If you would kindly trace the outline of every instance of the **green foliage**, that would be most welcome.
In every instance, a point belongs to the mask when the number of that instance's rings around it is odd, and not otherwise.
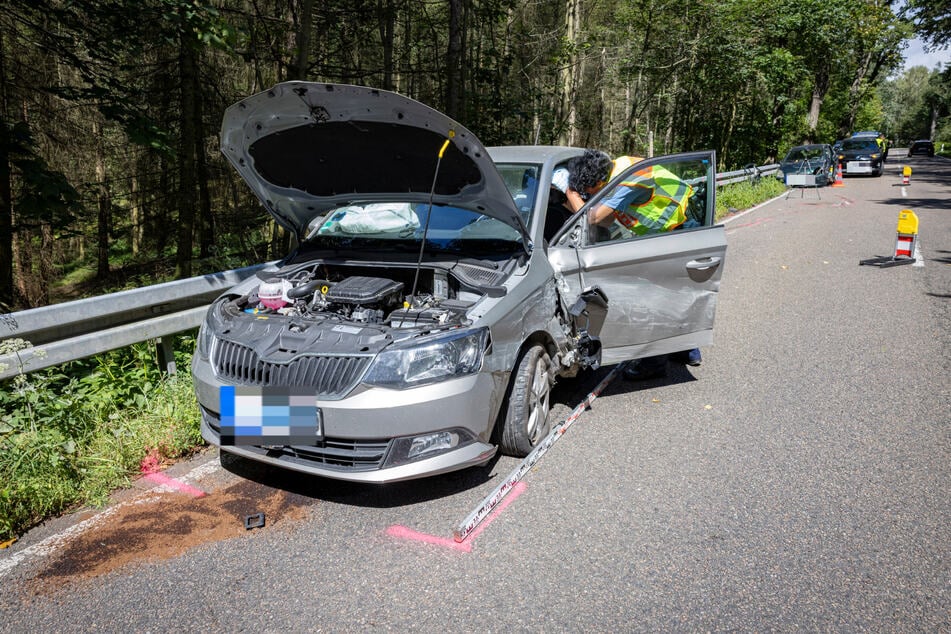
[[[934,48],[946,48],[951,45],[951,7],[948,3],[934,0],[907,0],[905,11],[915,24],[916,29],[924,41],[928,42]]]
[[[771,176],[764,176],[755,184],[746,181],[727,185],[719,189],[717,193],[715,218],[719,220],[730,213],[748,209],[782,194],[786,189],[785,185],[777,179]]]
[[[15,194],[14,203],[20,216],[20,222],[26,224],[37,222],[41,219],[58,229],[68,226],[75,218],[74,214],[81,210],[80,195],[62,172],[50,168],[40,152],[34,135],[27,123],[20,121],[11,124],[0,119],[0,145],[4,145],[14,175],[18,177],[19,185]]]
[[[103,503],[112,489],[127,484],[148,454],[168,459],[187,455],[201,445],[197,408],[188,371],[170,378],[160,375],[147,344],[140,344],[91,359],[72,363],[60,368],[19,376],[0,385],[0,502],[0,540],[17,535],[39,521],[77,505]],[[178,366],[187,369],[194,340],[192,335],[178,339],[175,352]]]

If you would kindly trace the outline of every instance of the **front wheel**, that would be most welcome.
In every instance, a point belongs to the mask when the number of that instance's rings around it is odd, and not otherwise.
[[[500,436],[500,446],[504,454],[517,457],[525,457],[549,432],[550,395],[552,386],[551,371],[551,359],[543,346],[537,344],[525,351],[513,373],[508,405]]]

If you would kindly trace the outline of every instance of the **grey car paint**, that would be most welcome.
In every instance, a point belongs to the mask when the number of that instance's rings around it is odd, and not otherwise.
[[[576,148],[534,146],[483,148],[471,132],[430,108],[395,94],[358,87],[290,82],[236,104],[227,112],[222,131],[222,149],[274,217],[302,238],[313,218],[350,202],[383,202],[394,198],[424,203],[431,196],[445,204],[472,209],[519,232],[522,247],[494,264],[461,256],[428,256],[421,267],[425,286],[442,274],[463,291],[443,302],[453,310],[445,322],[416,326],[399,325],[392,312],[377,320],[355,322],[349,309],[298,314],[251,314],[247,303],[266,275],[245,282],[226,293],[209,309],[192,366],[205,440],[219,445],[220,387],[247,383],[267,385],[264,369],[277,375],[299,362],[341,357],[357,363],[356,378],[332,393],[314,394],[323,419],[323,439],[313,446],[221,446],[224,451],[285,468],[338,479],[378,483],[422,477],[485,463],[497,452],[498,426],[512,425],[506,399],[523,358],[535,346],[542,346],[552,363],[536,365],[545,376],[527,376],[542,401],[557,376],[571,376],[585,367],[710,344],[716,299],[726,246],[723,228],[714,224],[714,154],[698,153],[653,159],[628,170],[688,161],[703,167],[695,183],[705,213],[691,229],[592,245],[584,208],[567,222],[548,245],[543,238],[551,173],[582,151]],[[387,388],[365,382],[381,353],[433,337],[483,330],[489,334],[480,369],[418,386]],[[360,252],[309,252],[302,247],[267,273],[288,279],[319,269],[336,284],[355,279],[398,279],[407,281],[398,298],[417,309],[408,284],[418,273],[413,259]],[[289,180],[280,170],[289,165],[272,148],[258,153],[254,144],[280,134],[279,148],[292,149],[296,131],[312,130],[296,137],[311,143],[322,136],[311,129],[342,122],[367,134],[356,151],[339,152],[332,175],[318,174],[332,148],[294,150],[296,176]],[[493,162],[501,166],[532,165],[534,203],[519,206]],[[409,442],[445,434],[454,444],[408,461],[404,455]],[[377,148],[386,159],[370,161],[377,173],[386,173],[388,161],[399,162],[398,174],[372,179],[346,175],[366,168],[365,156]],[[445,184],[430,193],[440,138],[451,159]],[[427,144],[422,155],[388,149],[393,138]],[[307,95],[344,95],[339,103],[326,99],[319,103]],[[240,349],[224,368],[221,355],[225,349]],[[410,172],[420,160],[431,182]],[[385,120],[386,134],[363,124]],[[606,316],[597,306],[606,295]]]

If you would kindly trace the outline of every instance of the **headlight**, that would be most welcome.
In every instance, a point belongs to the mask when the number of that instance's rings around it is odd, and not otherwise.
[[[880,154],[871,154],[870,158],[874,160],[874,159],[878,159],[880,156]]]
[[[203,321],[200,325],[196,344],[197,352],[201,357],[206,359],[210,357],[214,336],[212,329],[208,326],[206,321]]]
[[[482,328],[475,330],[458,330],[388,348],[377,356],[364,379],[365,384],[399,389],[414,387],[447,379],[473,374],[480,370],[488,339],[488,329]]]

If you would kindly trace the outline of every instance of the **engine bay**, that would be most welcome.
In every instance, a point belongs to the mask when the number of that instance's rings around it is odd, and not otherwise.
[[[225,312],[238,319],[243,314],[253,318],[282,316],[291,320],[312,323],[330,320],[336,323],[383,326],[399,329],[433,327],[464,324],[466,311],[486,293],[444,267],[383,267],[331,265],[320,262],[285,267],[277,271],[258,275],[259,283],[244,296],[230,298]]]

